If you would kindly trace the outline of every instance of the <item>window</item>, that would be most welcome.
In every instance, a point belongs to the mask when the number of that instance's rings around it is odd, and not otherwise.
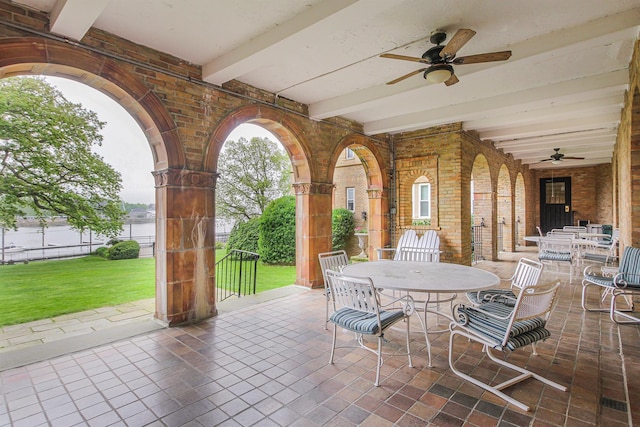
[[[346,148],[345,151],[345,158],[348,159],[353,159],[355,158],[355,154],[350,148]]]
[[[430,212],[430,200],[431,192],[430,183],[418,182],[413,185],[413,219],[427,219],[431,217]]]
[[[347,187],[346,190],[346,209],[351,210],[349,211],[355,212],[355,188],[351,187]]]

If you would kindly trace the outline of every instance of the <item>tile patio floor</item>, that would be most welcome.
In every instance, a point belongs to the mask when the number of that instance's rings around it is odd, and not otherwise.
[[[110,426],[251,426],[425,426],[579,426],[586,425],[625,426],[640,422],[640,410],[635,402],[640,394],[640,327],[613,325],[605,314],[584,313],[580,305],[580,279],[568,284],[568,275],[545,270],[542,281],[563,280],[559,302],[548,324],[553,336],[538,346],[539,356],[533,356],[525,348],[511,354],[510,359],[569,387],[565,393],[531,380],[512,387],[510,392],[535,409],[526,413],[460,379],[450,371],[447,360],[448,334],[432,334],[433,368],[427,367],[424,339],[416,332],[412,345],[415,366],[410,368],[404,355],[385,358],[380,387],[374,387],[375,357],[364,350],[338,350],[335,365],[327,365],[332,333],[324,329],[324,296],[320,290],[306,291],[228,311],[201,324],[157,330],[0,372],[0,425],[25,426]],[[495,374],[478,345],[459,340],[454,345],[463,362],[477,374],[491,378]],[[515,267],[516,254],[501,262],[482,262],[477,265],[507,278]],[[389,331],[387,351],[403,350],[402,332]],[[338,332],[341,339],[348,340],[352,334]],[[413,331],[420,330],[414,318]]]

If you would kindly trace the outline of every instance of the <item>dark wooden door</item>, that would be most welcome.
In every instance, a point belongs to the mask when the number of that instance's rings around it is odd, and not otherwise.
[[[566,225],[573,225],[573,219],[571,201],[571,177],[562,177],[558,178],[540,178],[541,229],[545,233],[550,230],[556,228],[561,228]]]

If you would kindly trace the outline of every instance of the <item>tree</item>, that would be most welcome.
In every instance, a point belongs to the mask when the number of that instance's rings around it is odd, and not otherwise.
[[[241,138],[237,141],[227,141],[221,153],[218,163],[218,171],[220,175],[217,182],[216,195],[216,208],[219,216],[238,221],[245,221],[262,214],[269,202],[289,193],[291,164],[287,155],[278,143],[274,142],[267,138],[254,137],[249,141],[245,138]]]
[[[102,144],[102,136],[99,132],[104,125],[94,112],[84,109],[81,104],[71,103],[54,87],[39,78],[18,78],[5,78],[0,81],[0,221],[4,227],[16,228],[16,218],[25,215],[25,209],[32,209],[39,218],[43,219],[53,213],[66,216],[70,225],[80,230],[88,228],[99,234],[113,236],[120,232],[123,214],[119,195],[122,185],[120,174],[103,161],[102,157],[92,152],[92,146]]]

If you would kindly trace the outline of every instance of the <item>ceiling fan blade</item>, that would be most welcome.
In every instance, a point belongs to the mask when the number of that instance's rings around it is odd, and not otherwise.
[[[446,46],[442,49],[440,53],[440,57],[444,58],[451,57],[455,56],[458,50],[464,46],[476,33],[476,32],[470,29],[459,29]]]
[[[394,59],[403,60],[408,61],[426,63],[426,61],[422,58],[412,57],[401,55],[385,53],[386,54],[382,54],[379,56],[383,58]]]
[[[506,60],[510,58],[513,52],[510,51],[498,51],[500,52],[495,52],[473,55],[462,57],[457,58],[452,62],[455,64],[471,64],[487,62],[500,61]]]
[[[538,163],[540,163],[555,160],[550,158],[548,159],[544,159],[539,161]]]
[[[446,86],[450,86],[459,82],[459,80],[456,76],[455,74],[452,74],[450,78],[444,82]]]
[[[387,85],[391,85],[399,82],[413,76],[422,72],[426,70],[428,68],[423,68],[411,72],[393,80],[386,83]]]
[[[582,157],[576,157],[568,156],[564,156],[563,158],[564,160],[568,159],[579,160],[583,160],[586,158]]]

